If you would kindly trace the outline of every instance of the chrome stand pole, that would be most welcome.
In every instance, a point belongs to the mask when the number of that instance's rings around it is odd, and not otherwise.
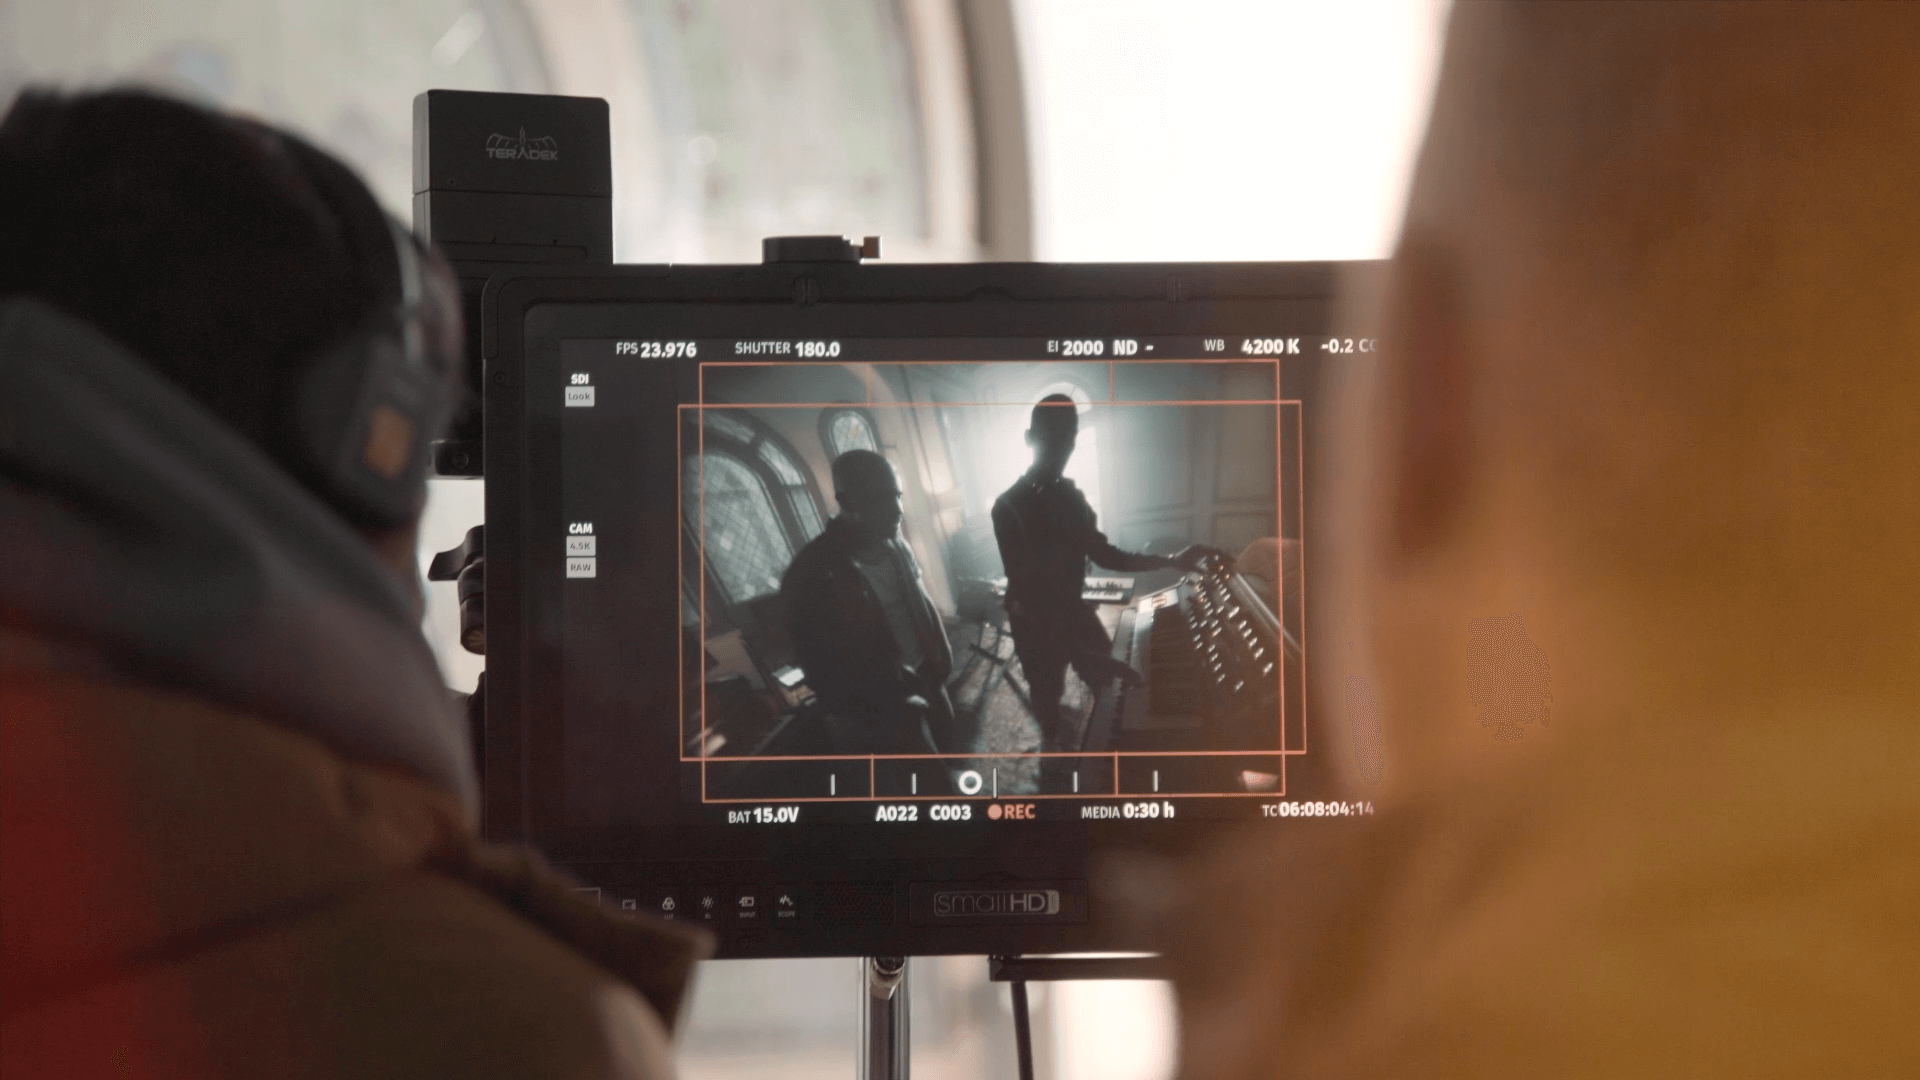
[[[858,1080],[906,1080],[909,1076],[909,996],[906,957],[868,957],[861,960],[860,1046],[857,1073]]]

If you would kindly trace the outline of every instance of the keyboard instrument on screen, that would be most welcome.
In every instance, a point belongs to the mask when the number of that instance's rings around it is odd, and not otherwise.
[[[1298,642],[1240,574],[1212,570],[1187,573],[1174,586],[1141,595],[1121,613],[1114,629],[1113,657],[1146,677],[1141,685],[1127,686],[1116,680],[1099,697],[1083,749],[1093,752],[1132,749],[1258,749],[1279,747],[1282,676],[1302,662]]]

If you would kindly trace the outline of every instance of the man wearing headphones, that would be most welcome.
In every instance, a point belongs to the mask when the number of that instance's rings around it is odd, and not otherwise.
[[[414,547],[429,454],[461,384],[457,290],[446,265],[419,246],[345,166],[286,133],[138,92],[62,96],[27,92],[0,127],[0,631],[0,1072],[8,1075],[646,1077],[669,1072],[667,1032],[702,938],[603,914],[530,856],[479,844],[472,751],[419,627],[422,600]]]

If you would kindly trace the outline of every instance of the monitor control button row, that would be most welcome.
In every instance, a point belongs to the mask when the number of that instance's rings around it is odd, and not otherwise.
[[[643,913],[666,919],[714,925],[751,926],[796,926],[806,921],[810,907],[807,889],[798,883],[771,886],[751,885],[677,887],[635,893],[617,890],[613,893],[620,911],[638,914]]]

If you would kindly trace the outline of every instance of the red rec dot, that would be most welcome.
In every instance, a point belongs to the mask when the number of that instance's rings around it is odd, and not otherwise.
[[[989,818],[996,820],[1001,818],[1003,812],[1001,806],[997,803],[990,803],[987,811]]]

